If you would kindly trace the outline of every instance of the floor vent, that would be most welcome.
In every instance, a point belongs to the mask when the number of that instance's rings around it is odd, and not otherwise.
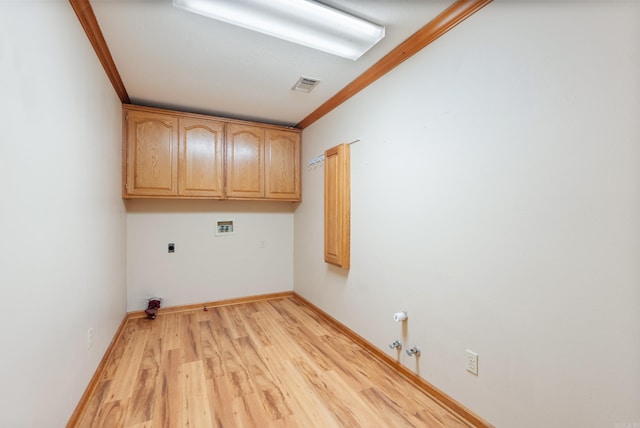
[[[319,83],[320,81],[316,79],[305,77],[300,77],[296,84],[291,88],[292,90],[307,93],[311,92]]]

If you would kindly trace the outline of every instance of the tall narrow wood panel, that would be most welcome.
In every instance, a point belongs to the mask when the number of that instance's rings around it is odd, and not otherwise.
[[[177,195],[177,161],[178,121],[176,117],[160,114],[146,112],[130,111],[125,113],[125,119],[127,130],[127,193],[131,195]]]
[[[324,235],[324,252],[325,262],[347,269],[350,267],[350,146],[346,143],[325,151],[324,172]]]
[[[226,176],[226,194],[228,198],[264,198],[265,183],[264,176],[264,168],[265,130],[261,127],[237,124],[228,124],[226,131],[226,163],[227,167]]]
[[[301,196],[300,181],[300,132],[267,129],[266,132],[266,147],[265,145],[266,159],[265,172],[266,197],[272,199],[300,200]]]
[[[191,118],[179,118],[180,131],[179,152],[179,194],[185,196],[201,196],[222,198],[224,194],[223,183],[224,173],[223,152],[224,130],[224,123]]]

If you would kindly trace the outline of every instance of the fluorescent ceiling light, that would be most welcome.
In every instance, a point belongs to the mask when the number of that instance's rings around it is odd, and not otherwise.
[[[307,0],[173,0],[173,6],[192,12],[322,51],[349,59],[356,60],[385,36],[384,27],[315,2]]]

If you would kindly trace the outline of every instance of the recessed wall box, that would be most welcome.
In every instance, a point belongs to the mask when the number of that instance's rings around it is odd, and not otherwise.
[[[215,236],[223,236],[230,235],[235,233],[234,224],[234,220],[230,219],[223,220],[217,220],[216,225],[216,229]]]

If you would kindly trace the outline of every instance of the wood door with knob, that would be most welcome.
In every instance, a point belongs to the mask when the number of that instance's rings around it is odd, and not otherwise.
[[[300,133],[295,131],[288,131],[272,129],[266,129],[266,145],[265,149],[266,157],[265,198],[272,199],[297,201],[301,200],[300,175]]]
[[[224,126],[223,122],[184,117],[179,119],[179,165],[178,194],[182,196],[220,198],[224,197],[224,161],[223,156]]]
[[[127,139],[126,150],[127,165],[125,190],[127,195],[172,196],[177,195],[177,176],[178,120],[176,116],[164,114],[139,111],[125,111],[126,135]]]
[[[250,199],[257,199],[264,198],[265,192],[265,128],[256,126],[232,123],[227,125],[226,132],[226,194],[227,198]]]

